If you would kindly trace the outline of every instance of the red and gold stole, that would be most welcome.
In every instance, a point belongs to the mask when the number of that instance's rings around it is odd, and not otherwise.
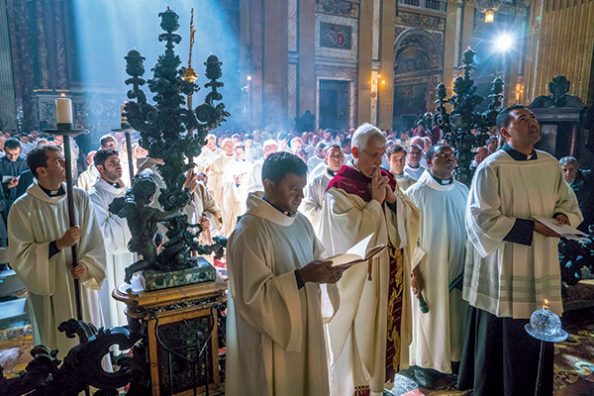
[[[388,251],[390,264],[388,294],[387,321],[386,360],[386,381],[393,381],[395,374],[399,371],[400,351],[401,346],[400,339],[400,334],[402,307],[403,289],[403,259],[402,250],[393,246],[392,240],[397,238],[389,238]],[[356,169],[347,165],[343,165],[328,185],[327,189],[333,188],[340,188],[349,194],[353,194],[358,196],[366,202],[371,201],[371,194],[370,189],[371,179]],[[389,184],[394,191],[397,184],[393,175],[381,168],[381,175],[389,177]]]

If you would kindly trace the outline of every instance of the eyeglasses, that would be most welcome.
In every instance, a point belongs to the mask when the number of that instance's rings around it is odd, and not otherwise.
[[[379,159],[383,159],[383,157],[385,153],[385,151],[380,152],[376,153],[372,153],[367,150],[364,149],[360,151],[364,152],[367,155],[375,160]]]

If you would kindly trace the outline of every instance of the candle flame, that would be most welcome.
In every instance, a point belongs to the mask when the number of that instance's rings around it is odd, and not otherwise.
[[[548,300],[546,299],[544,299],[544,303],[543,308],[545,309],[549,309],[548,302]]]
[[[66,97],[65,93],[63,91],[61,94],[60,92],[60,97]]]

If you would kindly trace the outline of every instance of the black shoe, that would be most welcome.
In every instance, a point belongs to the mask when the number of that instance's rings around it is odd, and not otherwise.
[[[414,379],[417,384],[421,387],[430,389],[434,389],[435,387],[433,383],[433,377],[428,369],[423,368],[415,366],[414,369]]]

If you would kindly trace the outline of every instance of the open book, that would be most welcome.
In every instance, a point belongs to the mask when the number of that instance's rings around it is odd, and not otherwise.
[[[380,244],[368,250],[368,246],[373,234],[371,234],[360,241],[348,250],[347,252],[330,257],[324,260],[332,261],[332,266],[336,267],[343,266],[348,266],[365,262],[381,251],[385,248],[385,244]]]
[[[536,216],[533,218],[564,238],[572,240],[580,241],[586,234],[579,230],[568,225],[564,224],[557,224],[557,220],[552,218]]]

